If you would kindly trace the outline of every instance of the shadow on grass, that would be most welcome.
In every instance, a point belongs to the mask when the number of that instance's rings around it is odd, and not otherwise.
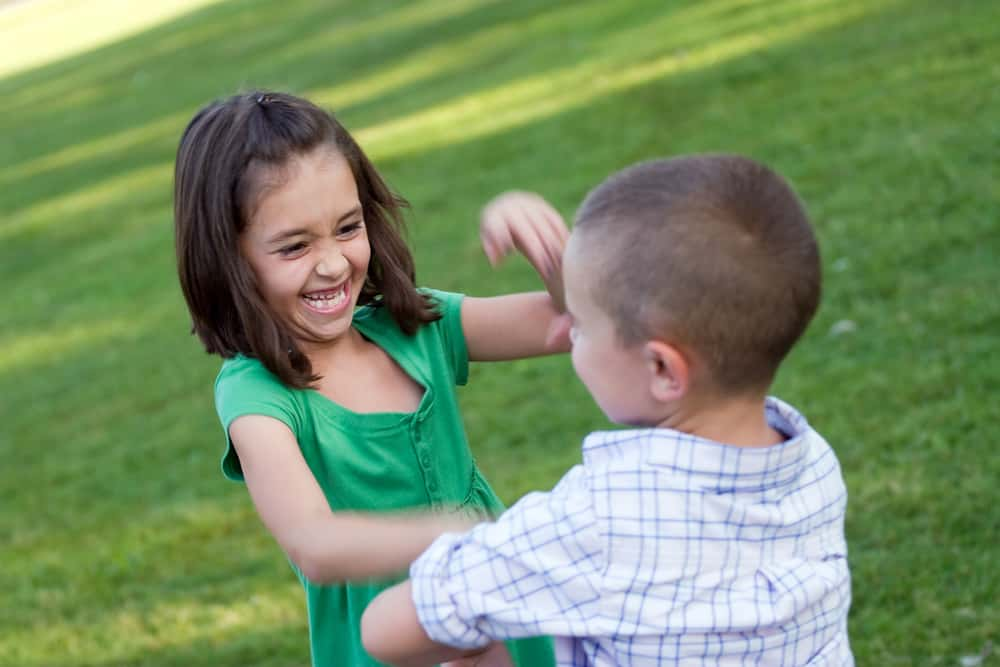
[[[20,95],[41,105],[64,86],[117,86],[114,98],[126,101],[110,107],[82,99],[59,111],[35,111],[11,130],[21,147],[0,174],[6,217],[0,229],[0,238],[21,248],[4,263],[0,279],[22,287],[46,282],[46,266],[54,261],[62,272],[80,270],[71,257],[46,252],[52,246],[81,249],[74,254],[92,264],[109,260],[103,253],[93,253],[93,240],[149,235],[141,227],[160,223],[169,210],[173,150],[182,127],[195,108],[219,93],[219,81],[241,82],[275,78],[273,60],[300,77],[294,88],[316,87],[318,77],[350,86],[379,76],[380,71],[420,60],[421,53],[434,49],[449,52],[448,75],[431,75],[432,67],[414,83],[400,76],[387,88],[344,107],[341,114],[364,133],[428,107],[459,114],[455,120],[435,121],[433,114],[422,124],[402,128],[409,136],[432,135],[445,123],[450,137],[433,152],[458,153],[466,171],[471,165],[490,178],[492,159],[484,163],[473,144],[451,128],[472,125],[477,116],[506,117],[495,131],[488,120],[477,132],[491,136],[506,136],[499,129],[529,126],[535,119],[530,108],[559,100],[566,90],[548,90],[546,78],[557,53],[569,50],[570,74],[553,81],[572,91],[586,89],[589,77],[612,78],[615,70],[628,74],[630,62],[666,60],[666,69],[685,70],[687,53],[712,33],[719,45],[814,17],[819,9],[835,15],[844,7],[822,1],[805,13],[794,3],[751,3],[745,6],[728,1],[653,12],[609,8],[605,3],[574,4],[572,11],[549,6],[492,4],[421,22],[417,4],[405,11],[417,13],[415,25],[394,26],[391,32],[327,47],[323,54],[333,65],[329,71],[316,66],[318,46],[298,48],[299,43],[322,42],[324,21],[312,10],[301,16],[290,10],[285,25],[263,10],[249,21],[245,11],[225,2],[107,48],[7,80],[0,85],[24,90]],[[528,111],[464,112],[461,106],[483,89],[517,87],[520,80],[530,77],[542,84],[514,101]],[[252,51],[228,54],[216,38],[217,24],[240,25],[240,18],[271,41],[252,59]],[[560,120],[563,106],[582,107],[620,90],[594,83],[595,93],[565,97],[541,116]],[[130,83],[110,74],[124,68],[151,72],[153,92],[133,94]],[[374,14],[335,29],[347,36],[364,30],[365,23],[385,20]],[[541,46],[524,56],[516,46],[523,30]],[[195,68],[183,59],[227,63],[219,70]],[[412,163],[405,154],[379,161],[390,171],[395,163]],[[319,94],[336,102],[339,83]],[[674,20],[692,30],[669,32]],[[294,60],[281,59],[282,47],[296,54]],[[709,62],[696,68],[726,69]],[[428,46],[427,30],[435,35],[434,46]],[[504,93],[489,102],[501,107]],[[649,81],[640,79],[630,87],[637,89]],[[610,97],[629,104],[629,95]],[[766,42],[750,52],[767,52]],[[51,131],[67,124],[71,131]],[[178,40],[187,51],[178,55]]]
[[[586,75],[588,61],[602,62],[626,72],[628,64],[688,50],[710,39],[722,42],[784,23],[791,26],[817,12],[844,10],[835,3],[815,2],[805,11],[794,2],[751,3],[720,0],[694,8],[648,2],[645,7],[600,3],[497,3],[463,5],[464,12],[431,11],[445,5],[424,3],[394,9],[368,7],[359,18],[351,8],[317,10],[314,4],[254,9],[233,2],[215,5],[111,46],[1,81],[0,94],[8,93],[13,102],[8,119],[21,119],[12,125],[0,120],[0,128],[14,138],[0,181],[9,192],[4,208],[11,217],[57,193],[64,197],[135,170],[170,164],[179,132],[197,106],[243,86],[261,84],[314,92],[353,128],[362,130],[529,77],[542,81],[559,57]],[[223,39],[221,35],[234,29],[246,33],[244,39]],[[360,87],[378,91],[369,95],[349,92]],[[569,82],[578,88],[589,83],[578,78]],[[413,69],[423,58],[432,65]]]
[[[311,2],[248,4],[224,1],[107,47],[0,81],[0,93],[12,103],[0,126],[12,139],[1,182],[18,193],[4,206],[9,215],[52,194],[73,192],[115,175],[171,160],[180,131],[196,109],[208,101],[249,85],[269,85],[300,91],[333,83],[351,83],[374,77],[389,65],[419,59],[425,50],[471,39],[479,32],[505,33],[504,40],[480,51],[456,54],[449,65],[451,76],[430,81],[423,89],[435,92],[418,105],[446,98],[473,86],[491,86],[499,80],[484,67],[505,47],[510,50],[519,25],[530,24],[539,14],[561,11],[550,3],[462,3],[463,12],[439,11],[448,3],[367,3],[361,8],[346,2],[324,7]],[[338,111],[347,119],[381,118],[398,113],[379,96]],[[71,153],[67,163],[59,165],[58,154],[79,144],[99,144],[123,135],[129,137],[111,153],[92,158]],[[614,10],[604,10],[603,17],[614,16]],[[525,72],[505,71],[504,77]]]

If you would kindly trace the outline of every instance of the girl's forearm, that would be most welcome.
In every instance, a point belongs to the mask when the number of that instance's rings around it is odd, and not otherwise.
[[[466,297],[462,303],[462,323],[470,361],[497,361],[510,360],[568,351],[570,347],[568,332],[569,317],[559,311],[549,295],[544,292],[532,292],[485,298]]]
[[[436,515],[391,515],[352,513],[335,513],[306,522],[290,533],[286,548],[287,554],[308,580],[321,584],[386,577],[405,572],[411,563],[442,533],[464,531],[476,523],[470,518]]]
[[[479,649],[460,649],[437,643],[430,639],[420,624],[413,601],[411,581],[405,581],[382,592],[368,605],[362,617],[361,624],[362,640],[366,650],[376,659],[396,667],[424,667],[445,662],[484,656],[491,651],[491,665],[511,665],[509,655],[503,645],[495,643]]]

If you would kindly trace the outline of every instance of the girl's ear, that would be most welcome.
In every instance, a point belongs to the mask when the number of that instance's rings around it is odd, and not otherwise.
[[[650,394],[657,402],[674,402],[686,395],[689,389],[691,380],[691,366],[686,356],[674,345],[658,340],[649,340],[644,345],[644,356],[648,372]]]

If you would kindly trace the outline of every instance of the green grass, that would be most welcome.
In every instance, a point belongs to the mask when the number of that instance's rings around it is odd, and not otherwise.
[[[274,86],[310,96],[337,110],[393,185],[413,202],[410,233],[422,283],[483,296],[537,285],[523,259],[491,272],[479,249],[475,227],[479,206],[497,191],[513,187],[537,189],[569,217],[584,193],[609,172],[642,158],[696,151],[735,151],[755,156],[788,175],[808,203],[821,237],[826,275],[824,306],[780,375],[775,392],[801,407],[839,452],[851,496],[847,527],[854,578],[851,638],[859,665],[954,665],[1000,641],[1000,465],[995,428],[1000,419],[1000,302],[995,295],[1000,244],[1000,6],[983,0],[797,0],[428,2],[178,1],[155,21],[123,20],[123,34],[74,54],[49,29],[65,11],[83,31],[99,4],[41,2],[0,10],[0,35],[17,35],[18,61],[0,62],[0,410],[0,665],[26,667],[148,665],[305,665],[308,660],[302,596],[278,549],[258,523],[243,487],[223,482],[217,465],[223,440],[212,409],[211,386],[218,364],[192,340],[173,269],[171,193],[173,151],[185,122],[202,103],[248,86]],[[577,459],[579,438],[604,421],[562,358],[477,367],[460,397],[477,459],[506,500],[551,484]],[[856,330],[836,335],[841,320],[854,322]],[[981,664],[1000,665],[995,652]]]

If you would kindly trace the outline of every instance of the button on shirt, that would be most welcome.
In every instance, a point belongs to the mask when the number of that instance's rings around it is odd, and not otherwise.
[[[583,443],[583,464],[572,468],[551,492],[529,494],[493,523],[481,524],[467,534],[443,534],[411,567],[414,601],[421,624],[434,641],[465,648],[482,647],[492,640],[545,634],[555,637],[558,664],[580,666],[645,665],[854,665],[845,626],[851,596],[843,526],[847,495],[836,456],[821,436],[791,406],[770,397],[766,405],[768,422],[788,439],[772,447],[744,448],[723,445],[665,428],[590,433]]]

